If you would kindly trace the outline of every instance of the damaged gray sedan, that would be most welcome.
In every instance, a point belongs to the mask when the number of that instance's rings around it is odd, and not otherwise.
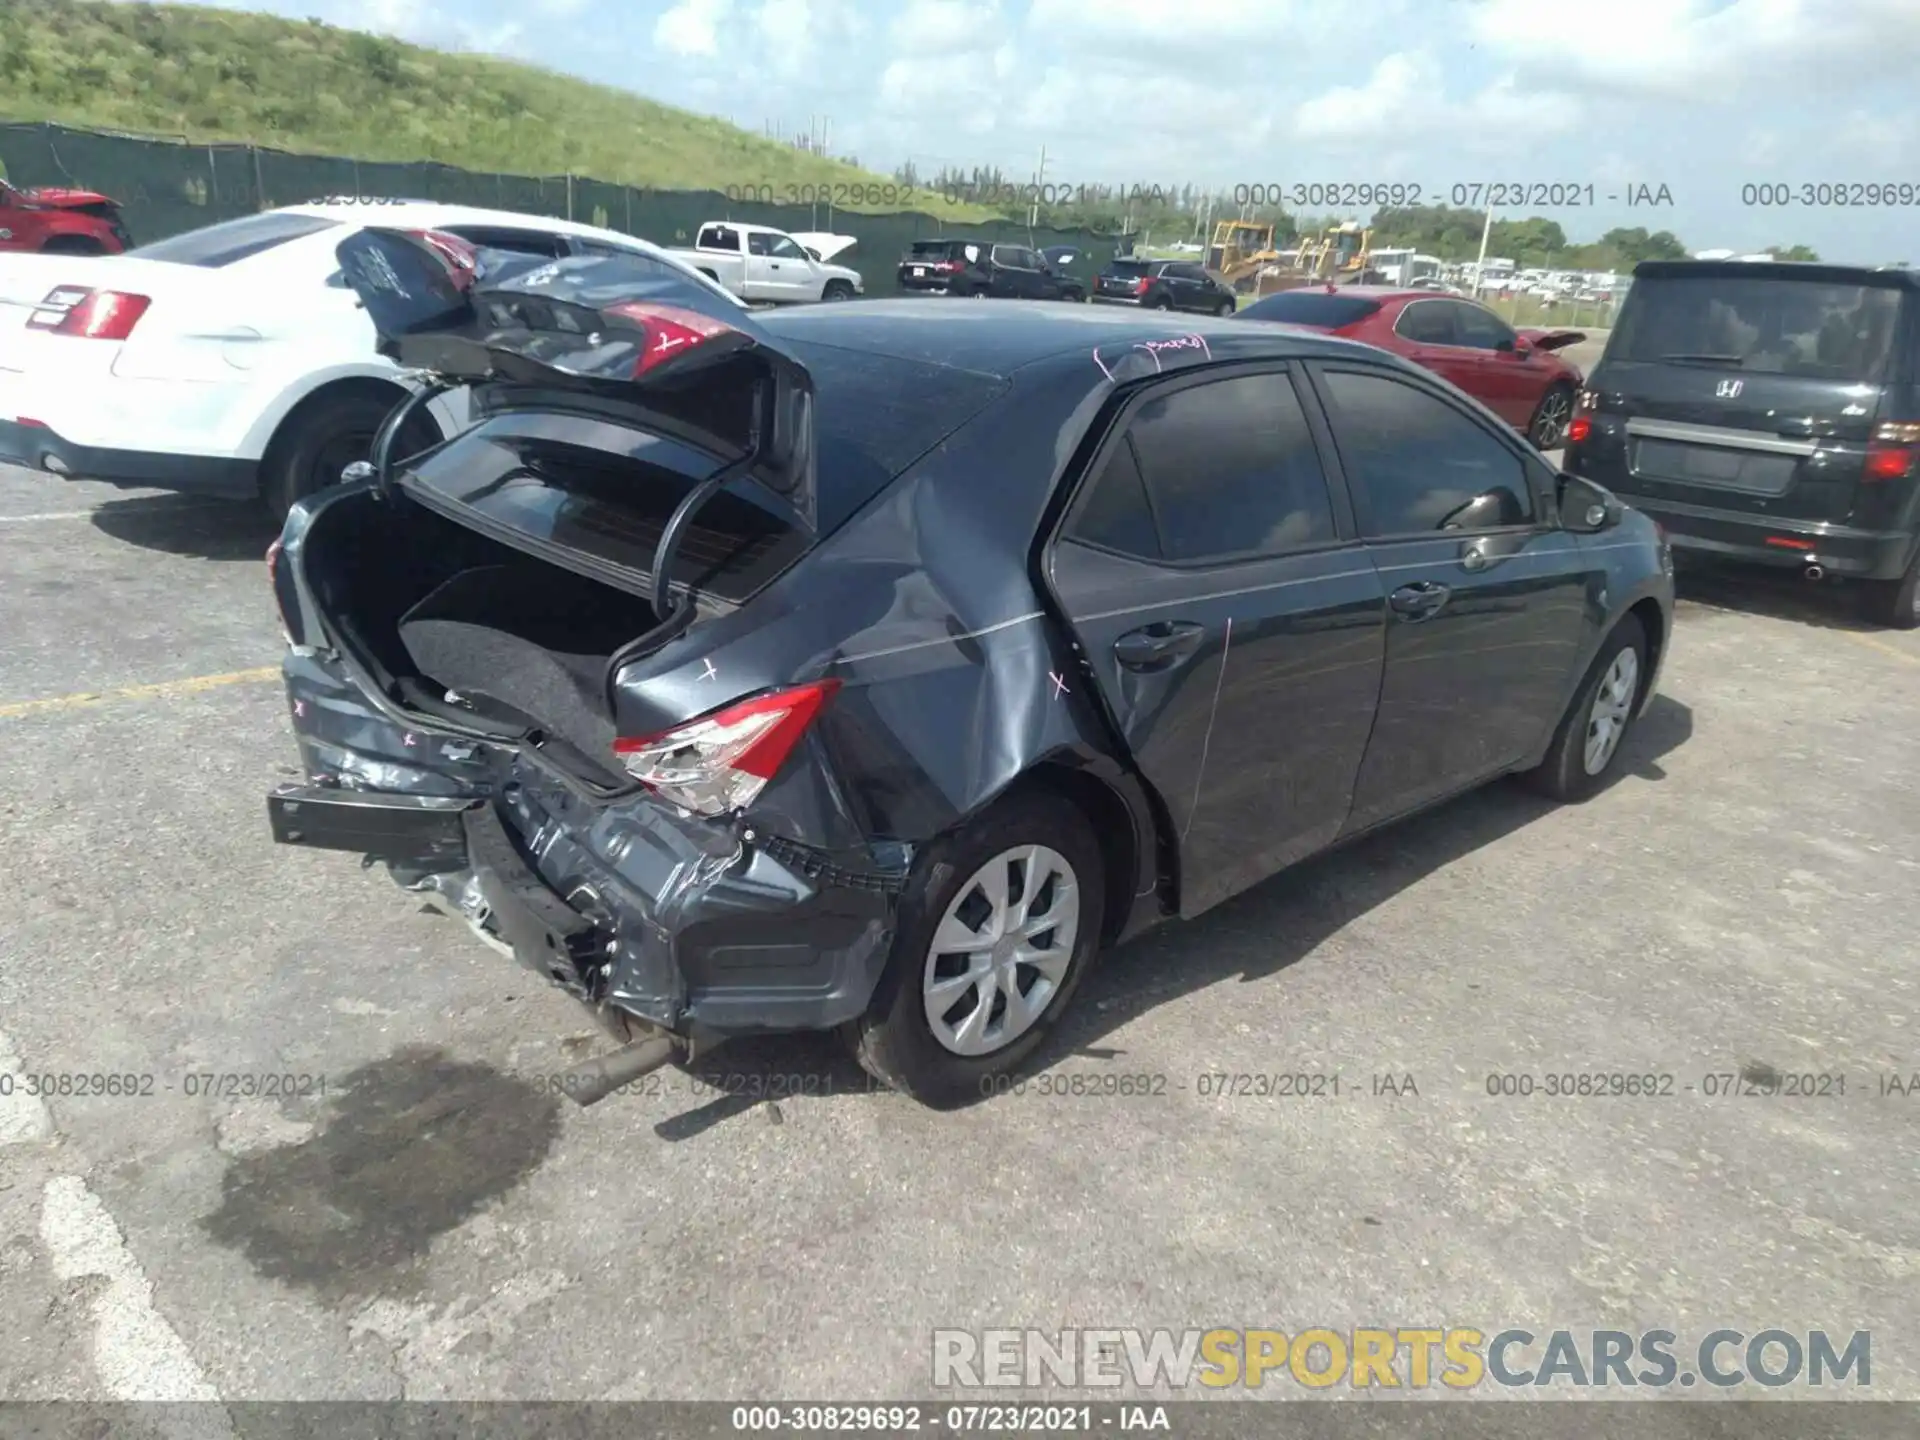
[[[1036,304],[970,312],[914,299],[750,316],[624,261],[480,256],[448,237],[368,229],[341,245],[342,264],[393,357],[423,380],[346,482],[296,505],[269,559],[288,638],[285,682],[309,782],[268,797],[275,839],[382,860],[403,885],[442,891],[493,942],[597,1009],[633,1042],[582,1080],[582,1099],[733,1035],[842,1028],[873,1075],[931,1104],[965,1101],[1026,1060],[1060,1019],[1099,951],[1168,916],[1192,916],[1305,856],[1510,771],[1565,799],[1597,790],[1651,696],[1670,630],[1672,574],[1657,528],[1589,482],[1556,474],[1492,415],[1426,373],[1371,348],[1274,327]],[[444,445],[397,463],[390,453],[411,409],[450,386],[473,386],[474,425]]]

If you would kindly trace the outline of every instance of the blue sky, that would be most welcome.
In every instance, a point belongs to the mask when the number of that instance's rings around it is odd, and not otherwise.
[[[1809,242],[1828,258],[1920,263],[1920,208],[1743,205],[1743,184],[1877,182],[1920,188],[1920,0],[1618,0],[1578,6],[1559,0],[366,0],[258,0],[232,8],[260,9],[525,59],[759,129],[771,122],[804,133],[814,115],[831,117],[831,148],[883,172],[910,158],[923,170],[983,164],[1029,179],[1045,144],[1048,183],[1205,184],[1408,182],[1436,192],[1475,182],[1593,184],[1597,205],[1542,211],[1580,240],[1619,224],[1673,229],[1695,249]],[[1628,208],[1628,186],[1668,187],[1671,206]]]

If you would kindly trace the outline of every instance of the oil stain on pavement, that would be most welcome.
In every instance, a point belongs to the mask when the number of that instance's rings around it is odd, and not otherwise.
[[[223,1204],[201,1222],[213,1241],[243,1254],[260,1275],[339,1298],[405,1288],[435,1237],[452,1230],[532,1173],[545,1159],[561,1129],[557,1098],[484,1064],[457,1061],[438,1049],[410,1046],[345,1076],[331,1118],[313,1138],[301,1144],[242,1155],[223,1176]]]

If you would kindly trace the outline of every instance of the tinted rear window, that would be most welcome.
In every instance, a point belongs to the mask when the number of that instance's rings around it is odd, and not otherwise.
[[[1115,260],[1108,268],[1107,273],[1125,278],[1135,278],[1152,274],[1154,270],[1154,262],[1137,260]]]
[[[1753,373],[1821,377],[1871,382],[1882,379],[1896,334],[1901,292],[1887,288],[1815,281],[1772,274],[1749,276],[1647,277],[1635,282],[1608,350],[1609,360],[1710,365]]]
[[[1240,317],[1274,322],[1333,328],[1352,324],[1376,312],[1380,307],[1379,301],[1316,291],[1294,291],[1266,297],[1238,311]]]
[[[132,249],[127,253],[137,258],[219,269],[292,241],[339,225],[336,220],[312,215],[269,212],[222,222]]]
[[[975,372],[783,337],[783,344],[810,373],[816,388],[816,432],[819,529],[824,533],[838,527],[902,471],[990,404],[1006,387],[1005,380]]]
[[[929,259],[939,259],[948,257],[957,247],[957,242],[933,240],[912,242],[910,253],[914,258]]]

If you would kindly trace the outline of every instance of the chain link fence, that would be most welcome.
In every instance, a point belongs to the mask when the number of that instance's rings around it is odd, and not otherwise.
[[[327,196],[432,200],[572,220],[634,235],[664,246],[688,245],[706,220],[725,220],[856,236],[857,246],[835,259],[861,271],[869,295],[898,294],[896,265],[915,239],[942,237],[1077,247],[1081,254],[1073,270],[1089,281],[1114,255],[1119,238],[1090,230],[1030,229],[1014,220],[985,224],[957,224],[916,212],[874,214],[831,207],[742,201],[714,191],[663,191],[569,175],[534,177],[470,171],[434,162],[396,163],[297,154],[253,144],[217,144],[76,129],[48,123],[0,123],[0,170],[15,186],[72,186],[94,190],[119,202],[136,242],[146,242],[241,215]]]

